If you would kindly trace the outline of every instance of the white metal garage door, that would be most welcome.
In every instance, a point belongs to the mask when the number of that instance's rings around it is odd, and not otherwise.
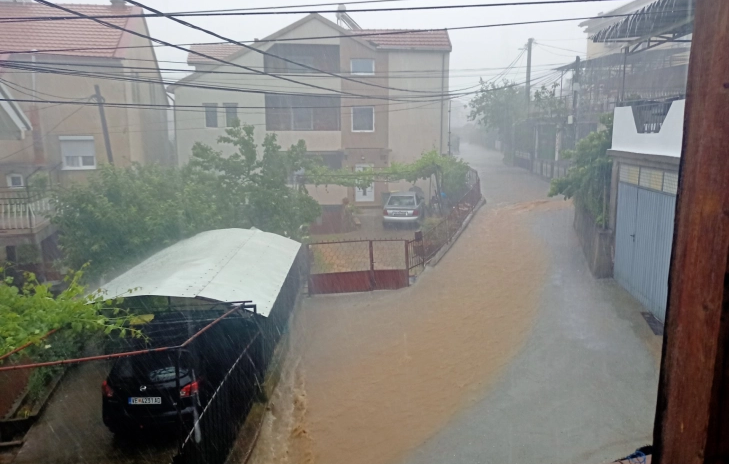
[[[674,226],[677,174],[627,165],[621,165],[616,222],[614,278],[660,320],[664,322],[668,287],[668,275]]]

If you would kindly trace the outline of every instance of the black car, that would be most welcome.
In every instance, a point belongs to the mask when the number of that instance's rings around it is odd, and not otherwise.
[[[179,353],[179,381],[176,372],[177,349],[144,353],[116,359],[102,387],[103,423],[114,433],[148,429],[153,427],[179,424],[177,400],[184,428],[190,428],[234,362],[250,341],[257,327],[248,316],[232,316],[222,320],[202,333]],[[141,339],[121,340],[118,350],[126,352],[164,347],[177,346],[205,327],[222,313],[210,311],[189,311],[185,313],[169,313],[156,315],[153,322],[146,324],[142,330],[145,336]]]
[[[192,423],[207,399],[208,389],[205,377],[191,354],[186,351],[181,352],[179,364],[179,383],[176,374],[176,364],[177,350],[149,353],[117,359],[107,378],[102,385],[102,407],[104,424],[114,433],[148,428],[154,426],[173,425],[179,423],[177,401],[180,401],[180,414],[186,427]]]

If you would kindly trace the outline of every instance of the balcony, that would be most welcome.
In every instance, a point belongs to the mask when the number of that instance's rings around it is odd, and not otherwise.
[[[50,215],[52,208],[49,196],[46,192],[29,191],[24,189],[0,189],[0,234],[21,234],[36,233],[50,224]]]

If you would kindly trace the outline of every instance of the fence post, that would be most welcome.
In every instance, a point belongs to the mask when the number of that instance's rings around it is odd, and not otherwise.
[[[409,242],[408,240],[404,240],[405,256],[405,265],[406,273],[408,277],[408,287],[409,285],[410,263],[409,254]]]
[[[371,289],[375,289],[375,274],[373,244],[373,240],[368,241],[369,245],[369,249],[370,269],[370,285]]]

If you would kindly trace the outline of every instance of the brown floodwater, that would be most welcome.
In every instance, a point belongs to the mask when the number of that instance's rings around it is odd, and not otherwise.
[[[530,215],[536,210],[570,207],[569,202],[540,201],[481,210],[441,262],[421,275],[415,285],[398,291],[323,296],[306,299],[290,329],[290,348],[279,385],[273,395],[251,463],[262,464],[386,464],[397,463],[408,452],[433,435],[461,410],[483,397],[523,344],[532,328],[549,261],[542,242],[533,233]]]

